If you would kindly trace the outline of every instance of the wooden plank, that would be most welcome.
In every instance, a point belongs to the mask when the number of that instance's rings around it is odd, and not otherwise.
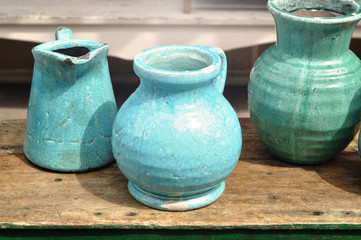
[[[4,121],[0,121],[0,155],[6,154],[17,153],[22,153],[23,151],[23,146],[24,134],[26,122],[25,120],[2,120]]]
[[[114,163],[102,169],[86,173],[70,174],[61,174],[43,170],[30,163],[22,153],[0,155],[0,228],[107,228],[190,229],[300,229],[361,229],[361,164],[355,141],[334,160],[324,165],[309,167],[295,166],[280,162],[271,156],[255,132],[250,119],[240,119],[244,141],[241,158],[234,172],[226,179],[226,192],[213,204],[204,208],[187,212],[168,212],[151,209],[135,201],[127,191],[127,181]],[[25,124],[24,121],[2,121],[0,131],[1,141],[0,150],[19,149]]]
[[[190,0],[183,0],[184,7],[183,8],[184,13],[191,13],[192,1]]]

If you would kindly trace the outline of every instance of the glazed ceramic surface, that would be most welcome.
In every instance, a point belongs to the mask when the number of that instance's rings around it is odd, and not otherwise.
[[[108,50],[108,45],[92,41],[71,39],[71,30],[67,28],[58,28],[56,35],[58,40],[39,45],[32,49],[35,60],[34,71],[28,110],[26,131],[24,143],[24,152],[30,161],[44,168],[59,171],[84,171],[102,166],[113,160],[111,148],[111,134],[112,124],[117,111],[106,58]]]
[[[268,7],[276,22],[277,36],[277,44],[271,47],[257,60],[251,73],[248,89],[248,101],[252,120],[258,133],[271,152],[280,159],[289,162],[299,164],[318,164],[331,159],[348,145],[353,138],[360,120],[361,103],[360,99],[361,77],[361,68],[360,61],[352,51],[348,50],[353,31],[357,23],[361,18],[360,3],[350,0],[324,0],[301,1],[291,0],[268,0]],[[332,10],[345,16],[328,18],[297,16],[289,12],[301,9]]]
[[[112,143],[114,156],[120,169],[129,180],[128,188],[133,197],[145,205],[160,209],[174,211],[184,211],[202,207],[215,201],[223,192],[225,179],[235,167],[241,152],[242,137],[240,125],[236,114],[222,94],[226,78],[226,56],[221,49],[204,46],[165,46],[145,50],[136,56],[134,62],[134,70],[141,80],[140,86],[123,105],[119,111],[114,122]]]

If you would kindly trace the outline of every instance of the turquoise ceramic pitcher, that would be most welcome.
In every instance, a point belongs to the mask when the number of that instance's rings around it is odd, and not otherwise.
[[[26,132],[24,142],[24,153],[30,161],[39,166],[56,171],[84,171],[102,166],[113,160],[111,148],[111,134],[112,124],[117,111],[115,100],[110,78],[107,60],[108,45],[92,41],[71,39],[72,34],[69,28],[62,27],[57,29],[56,36],[56,41],[46,43],[36,46],[32,51],[35,61],[27,119]]]
[[[299,164],[317,164],[330,160],[347,146],[353,138],[358,128],[361,110],[361,66],[360,61],[354,53],[349,50],[350,41],[355,27],[361,17],[361,6],[359,2],[354,0],[312,0],[308,1],[288,0],[268,0],[268,7],[276,22],[277,38],[277,44],[266,50],[256,62],[252,71],[248,88],[248,100],[252,120],[258,133],[271,152],[280,159],[289,162]],[[327,15],[325,10],[335,17],[310,17],[296,15],[295,11],[302,12],[307,12],[311,15],[319,14]]]
[[[202,207],[211,203],[220,197],[224,189],[224,180],[236,166],[241,151],[242,139],[240,125],[236,114],[231,106],[222,95],[226,77],[227,64],[225,54],[221,49],[204,46],[164,46],[145,50],[136,56],[134,62],[134,70],[141,80],[140,86],[122,106],[115,119],[112,136],[113,153],[120,169],[129,180],[128,188],[133,197],[143,204],[160,209],[174,211],[184,211]]]

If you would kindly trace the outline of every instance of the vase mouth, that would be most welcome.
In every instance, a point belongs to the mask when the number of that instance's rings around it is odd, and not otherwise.
[[[136,56],[134,60],[134,72],[143,80],[149,80],[163,85],[174,84],[180,85],[195,84],[210,81],[219,74],[221,67],[221,59],[214,51],[210,51],[206,46],[168,45],[170,46],[164,46],[156,47],[145,50],[138,54]]]
[[[351,22],[355,21],[359,21],[361,18],[361,3],[355,0],[307,0],[309,1],[301,0],[268,0],[267,6],[270,12],[274,15],[279,15],[290,20],[302,22],[307,22],[315,24],[334,24]],[[291,13],[298,10],[321,10],[330,11],[336,13],[341,16],[326,17],[308,16],[302,16]]]

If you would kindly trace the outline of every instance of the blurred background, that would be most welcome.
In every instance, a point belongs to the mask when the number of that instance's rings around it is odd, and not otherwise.
[[[34,61],[31,52],[32,47],[44,42],[53,41],[56,28],[60,26],[66,26],[72,29],[74,39],[85,39],[108,43],[110,47],[108,58],[110,71],[118,107],[122,104],[137,87],[140,79],[133,72],[132,60],[137,53],[145,49],[156,46],[177,44],[192,45],[204,44],[219,47],[225,50],[228,60],[228,76],[224,95],[235,109],[239,117],[249,117],[249,112],[247,106],[247,86],[250,71],[255,61],[261,53],[276,41],[276,35],[274,23],[271,15],[266,9],[266,0],[80,0],[76,1],[64,0],[54,0],[50,1],[40,0],[0,0],[0,120],[7,119],[25,119],[29,95]],[[351,49],[361,58],[361,24],[354,32]]]

